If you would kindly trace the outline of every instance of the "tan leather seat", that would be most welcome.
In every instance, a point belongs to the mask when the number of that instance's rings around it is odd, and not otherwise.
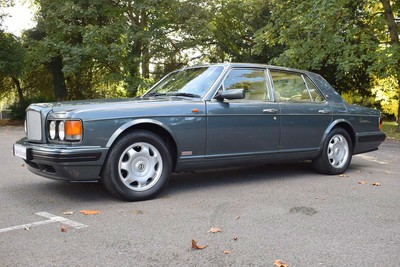
[[[320,96],[316,91],[315,89],[311,89],[309,92],[306,90],[303,91],[302,94],[301,100],[304,101],[320,101]],[[311,94],[311,98],[310,100],[310,96]]]

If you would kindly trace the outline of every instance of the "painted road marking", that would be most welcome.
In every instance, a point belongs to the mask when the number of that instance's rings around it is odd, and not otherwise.
[[[67,225],[76,229],[80,229],[83,228],[88,227],[88,225],[82,224],[71,220],[63,217],[54,215],[46,212],[39,212],[35,214],[41,216],[42,216],[54,221],[63,223],[63,224]]]
[[[40,221],[26,224],[9,227],[0,229],[0,233],[7,232],[15,230],[28,229],[32,227],[58,222],[76,229],[81,229],[87,227],[88,227],[88,225],[82,224],[63,217],[54,215],[46,212],[39,212],[34,214],[47,218],[48,218],[48,220]]]

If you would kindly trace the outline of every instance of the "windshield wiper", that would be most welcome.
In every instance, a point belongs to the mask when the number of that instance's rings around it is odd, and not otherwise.
[[[154,92],[155,93],[151,93],[146,96],[155,96],[153,97],[160,96],[166,96],[167,94],[166,93],[162,93]]]
[[[166,95],[171,96],[182,96],[187,97],[200,98],[201,96],[196,94],[181,92],[169,92],[171,93],[167,93]]]

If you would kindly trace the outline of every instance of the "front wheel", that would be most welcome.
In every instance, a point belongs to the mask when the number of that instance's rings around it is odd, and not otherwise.
[[[321,153],[317,158],[312,161],[313,166],[318,172],[332,175],[344,173],[347,169],[351,161],[352,157],[352,151],[353,147],[352,144],[351,139],[347,131],[341,128],[334,128],[328,135],[323,145]]]
[[[121,198],[132,201],[146,200],[154,197],[159,194],[166,185],[172,168],[172,161],[168,151],[167,144],[158,136],[151,132],[139,130],[124,136],[118,140],[109,153],[105,166],[103,170],[101,180],[107,190],[111,193]]]

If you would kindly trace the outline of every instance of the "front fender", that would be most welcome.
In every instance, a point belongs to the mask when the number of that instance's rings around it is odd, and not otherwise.
[[[157,120],[153,119],[136,119],[126,123],[121,126],[115,131],[114,132],[109,139],[106,145],[107,148],[110,148],[117,138],[124,132],[128,129],[134,126],[142,124],[152,124],[162,128],[170,134],[172,138],[176,141],[176,139],[173,133],[169,127],[163,123]]]

